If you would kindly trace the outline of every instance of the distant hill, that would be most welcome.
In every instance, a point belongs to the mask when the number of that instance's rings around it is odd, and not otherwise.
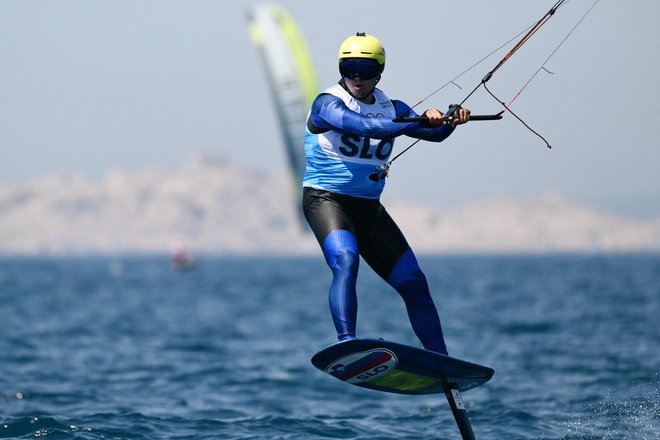
[[[102,182],[94,182],[78,176],[54,176],[19,185],[0,186],[0,253],[29,255],[42,254],[102,254],[167,252],[174,247],[184,245],[192,251],[217,254],[309,254],[318,252],[318,246],[311,235],[302,231],[296,217],[296,204],[287,175],[267,175],[261,171],[243,168],[221,157],[197,156],[176,170],[149,170],[132,174],[112,171]],[[546,194],[523,200],[502,197],[483,201],[450,211],[438,211],[426,206],[387,202],[388,210],[398,222],[417,253],[463,252],[654,251],[660,250],[660,219],[649,221],[624,220],[577,204],[559,194]]]

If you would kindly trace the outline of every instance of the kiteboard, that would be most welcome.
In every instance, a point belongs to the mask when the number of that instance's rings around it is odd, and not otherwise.
[[[338,379],[353,385],[374,390],[392,393],[415,395],[441,393],[445,394],[464,440],[474,438],[462,397],[460,392],[474,388],[490,380],[495,371],[491,368],[419,348],[380,339],[353,339],[334,344],[318,352],[311,359],[312,364],[320,370]]]
[[[336,378],[354,385],[380,391],[403,394],[422,394],[443,393],[447,385],[464,392],[490,380],[494,373],[493,369],[423,349],[379,339],[353,339],[334,344],[315,354],[311,361],[315,367]]]

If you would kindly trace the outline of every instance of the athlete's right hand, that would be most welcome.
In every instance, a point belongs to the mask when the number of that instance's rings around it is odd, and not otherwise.
[[[445,114],[440,111],[436,109],[427,109],[423,114],[423,116],[429,119],[429,126],[438,126],[442,125],[446,123],[446,119]]]

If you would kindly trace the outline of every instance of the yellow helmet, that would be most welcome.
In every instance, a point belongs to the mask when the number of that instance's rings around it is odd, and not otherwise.
[[[382,73],[385,65],[385,51],[380,40],[375,37],[359,31],[355,36],[350,37],[345,40],[340,47],[338,57],[340,64],[343,59],[352,58],[358,58],[375,60],[379,65]]]

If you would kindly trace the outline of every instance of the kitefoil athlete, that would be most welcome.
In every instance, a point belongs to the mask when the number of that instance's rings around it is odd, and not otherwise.
[[[329,296],[332,317],[340,341],[356,338],[357,303],[356,284],[360,257],[403,298],[413,330],[427,350],[448,354],[439,317],[430,293],[428,283],[413,252],[399,228],[380,202],[386,176],[376,171],[386,163],[392,152],[395,138],[402,135],[439,143],[453,133],[455,126],[469,121],[470,110],[463,108],[454,109],[451,120],[437,108],[424,111],[427,122],[394,123],[392,118],[418,116],[405,102],[390,99],[377,87],[385,66],[385,51],[378,38],[359,32],[341,43],[338,59],[341,78],[338,83],[321,92],[314,100],[307,118],[305,139],[306,171],[303,181],[303,208],[305,216],[319,243],[326,261],[333,275]]]

